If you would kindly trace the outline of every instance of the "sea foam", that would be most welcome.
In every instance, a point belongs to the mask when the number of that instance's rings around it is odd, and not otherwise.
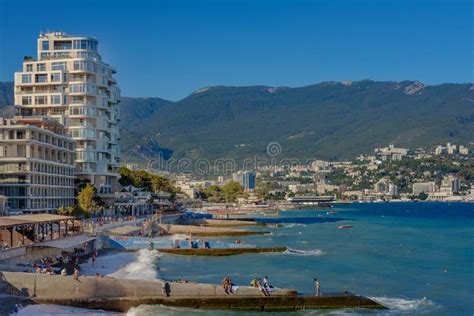
[[[284,254],[302,256],[316,256],[323,255],[323,251],[319,249],[306,250],[302,250],[290,248],[288,248],[284,253]]]
[[[110,276],[115,277],[129,279],[140,279],[147,280],[154,279],[158,278],[158,272],[157,261],[161,255],[156,250],[152,250],[142,249],[137,252],[136,260],[119,269],[119,270],[110,274]]]
[[[430,300],[425,297],[420,299],[409,299],[386,297],[372,297],[370,298],[378,302],[379,302],[387,307],[392,311],[404,314],[420,313],[427,312],[438,306]]]

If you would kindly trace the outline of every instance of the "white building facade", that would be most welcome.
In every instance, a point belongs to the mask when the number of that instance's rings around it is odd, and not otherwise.
[[[59,207],[66,207],[73,206],[75,201],[74,194],[75,187],[74,158],[74,140],[64,135],[65,131],[62,125],[53,120],[32,117],[26,118],[18,118],[12,119],[6,119],[0,118],[0,195],[4,196],[6,213],[10,214],[55,212]]]
[[[64,33],[46,33],[39,36],[37,46],[37,59],[25,57],[22,71],[15,73],[15,104],[19,115],[26,116],[46,116],[54,119],[65,127],[69,136],[76,141],[76,153],[75,157],[76,175],[81,179],[89,179],[96,188],[99,195],[103,198],[113,198],[113,194],[118,187],[118,169],[120,161],[120,140],[118,103],[120,102],[120,91],[113,76],[116,72],[115,68],[103,62],[98,52],[98,42],[95,38],[79,36],[71,36]]]

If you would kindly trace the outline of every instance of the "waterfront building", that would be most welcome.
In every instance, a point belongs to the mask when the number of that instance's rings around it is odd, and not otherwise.
[[[311,183],[307,184],[290,184],[288,187],[289,190],[294,193],[298,193],[313,192],[315,191],[316,187],[314,183]]]
[[[413,185],[413,189],[412,191],[414,195],[416,195],[421,193],[425,193],[434,192],[435,190],[435,182],[422,182],[418,183],[414,183]]]
[[[444,177],[443,176],[440,187],[440,192],[446,192],[451,193],[458,192],[460,189],[460,182],[459,178],[453,175],[448,175]]]
[[[253,172],[248,171],[242,172],[243,171],[239,171],[233,174],[233,181],[238,183],[243,187],[245,191],[252,191],[255,189],[256,181],[256,174]]]
[[[120,161],[120,153],[119,142],[120,138],[118,124],[119,120],[118,105],[120,98],[120,91],[113,76],[116,72],[115,68],[103,62],[98,50],[98,42],[96,38],[80,36],[71,36],[64,33],[46,33],[40,35],[37,42],[37,58],[25,57],[22,71],[15,73],[15,104],[19,115],[26,116],[46,116],[54,119],[65,127],[69,136],[76,140],[76,153],[75,157],[76,173],[79,178],[89,180],[97,189],[98,194],[103,198],[113,198],[112,193],[117,190],[118,182],[118,169]]]
[[[15,117],[15,119],[0,119],[0,194],[7,198],[6,213],[11,214],[45,212],[54,212],[60,207],[66,207],[74,205],[75,174],[74,159],[74,141],[67,136],[63,126],[54,120],[40,117]]]
[[[318,195],[329,194],[335,191],[335,190],[339,190],[339,187],[335,185],[327,184],[316,184],[316,192]]]
[[[386,194],[392,196],[397,196],[399,195],[398,188],[393,182],[388,179],[383,178],[374,184],[374,189],[376,193]]]

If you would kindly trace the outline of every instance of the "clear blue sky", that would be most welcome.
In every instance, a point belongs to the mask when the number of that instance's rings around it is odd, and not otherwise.
[[[0,81],[13,80],[13,73],[21,68],[23,55],[35,55],[37,34],[43,31],[52,30],[98,37],[99,47],[105,60],[119,68],[118,80],[124,96],[156,96],[176,100],[184,97],[200,87],[215,85],[241,85],[302,86],[329,80],[357,80],[362,79],[385,80],[419,80],[429,84],[449,82],[473,82],[473,0],[428,1],[424,0],[375,0],[371,1],[343,0],[301,1],[297,0],[279,1],[262,0],[246,1],[223,0],[219,1],[190,1],[137,1],[0,0]]]

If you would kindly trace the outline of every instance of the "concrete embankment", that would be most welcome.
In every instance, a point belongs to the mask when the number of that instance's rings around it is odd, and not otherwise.
[[[266,224],[262,224],[255,221],[249,220],[228,220],[212,219],[190,218],[186,218],[181,220],[183,224],[192,225],[206,226],[213,227],[229,227],[252,226],[267,226]]]
[[[254,248],[213,248],[209,249],[205,248],[191,249],[187,249],[179,248],[181,249],[174,248],[170,248],[162,249],[158,248],[158,251],[165,253],[180,255],[206,256],[227,256],[243,254],[268,253],[272,253],[283,252],[287,250],[287,247],[256,247]]]
[[[267,234],[271,232],[266,231],[233,229],[231,228],[206,227],[202,226],[184,225],[159,224],[158,229],[167,234],[191,234],[194,236],[209,236],[207,237],[216,236],[242,236],[258,234]]]
[[[298,296],[296,291],[291,289],[282,289],[271,293],[270,297],[264,297],[258,289],[250,287],[241,287],[232,294],[226,294],[221,286],[209,284],[169,283],[169,297],[165,297],[162,292],[164,282],[159,280],[142,280],[120,279],[109,277],[100,278],[90,277],[80,277],[78,282],[69,276],[48,275],[14,272],[0,272],[0,292],[27,298],[36,303],[43,303],[56,304],[124,312],[133,307],[144,304],[159,304],[182,307],[216,309],[258,310],[262,311],[310,309],[321,308],[353,308],[358,307],[380,309],[385,307],[367,298],[347,293],[317,297],[306,297]]]

